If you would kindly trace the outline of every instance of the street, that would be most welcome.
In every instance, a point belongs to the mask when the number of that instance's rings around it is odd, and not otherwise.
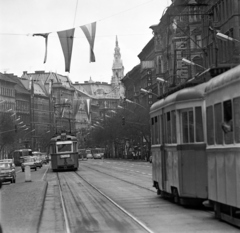
[[[151,164],[146,162],[138,161],[116,160],[79,160],[80,165],[77,172],[65,172],[53,173],[50,168],[45,178],[48,182],[48,187],[39,232],[190,232],[240,232],[238,229],[226,223],[216,220],[212,211],[207,209],[187,208],[175,204],[158,196],[152,187],[151,174]]]

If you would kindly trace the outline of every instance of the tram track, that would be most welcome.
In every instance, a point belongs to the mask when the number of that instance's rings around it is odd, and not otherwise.
[[[135,186],[154,193],[157,195],[156,191],[150,189],[132,182],[126,180],[110,174],[99,170],[95,168],[94,168],[91,166],[83,165],[86,167],[92,169],[92,170],[108,176],[118,180]],[[202,209],[201,210],[209,213],[213,213],[213,209],[209,209],[208,207],[201,206],[203,207],[198,207]],[[115,171],[114,169],[108,168],[108,170],[110,169]],[[130,174],[133,176],[135,176],[131,173],[127,173]],[[190,206],[187,207],[190,208]],[[195,208],[197,208],[196,205]],[[120,170],[119,173],[121,172]],[[177,203],[172,203],[175,204]],[[165,197],[164,199],[166,199]]]
[[[100,173],[116,179],[122,181],[123,181],[129,184],[133,185],[137,187],[142,188],[146,190],[150,191],[154,193],[156,193],[156,191],[150,189],[132,182],[128,181],[124,179],[122,179],[118,177],[107,173],[99,170],[95,168],[93,168],[90,166],[84,165],[84,166],[89,168]],[[129,173],[129,174],[133,175],[130,173]],[[110,169],[109,167],[108,169]]]
[[[94,203],[95,202],[99,204],[98,210],[100,211],[100,215],[105,215],[109,222],[115,222],[116,226],[115,227],[119,226],[118,219],[115,217],[121,215],[117,214],[114,217],[109,214],[113,211],[115,213],[122,212],[120,219],[121,224],[123,220],[127,222],[126,226],[129,225],[132,230],[126,229],[120,229],[125,226],[121,226],[119,231],[114,230],[114,232],[144,232],[152,233],[154,232],[150,229],[142,222],[117,203],[107,195],[91,183],[82,177],[78,172],[65,173],[57,173],[57,176],[62,207],[65,224],[66,231],[67,233],[78,232],[87,232],[91,232],[91,228],[100,227],[100,223],[98,224],[95,217],[91,216],[91,212],[90,207],[85,204],[83,200],[88,199],[87,201]],[[77,229],[73,227],[73,223],[79,223],[80,220],[86,223],[85,227],[89,229],[83,229],[83,226]],[[77,189],[73,191],[73,185],[81,189],[81,193],[76,193]],[[75,206],[73,213],[70,211],[72,207],[69,205]],[[81,218],[73,220],[73,216]],[[105,232],[101,230],[97,232]],[[104,205],[100,204],[104,202]]]

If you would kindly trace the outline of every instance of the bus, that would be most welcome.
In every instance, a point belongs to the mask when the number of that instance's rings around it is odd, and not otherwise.
[[[21,164],[23,161],[23,157],[28,156],[32,156],[32,150],[30,149],[23,148],[25,149],[19,149],[14,151],[13,154],[13,158],[15,166],[21,166]]]
[[[67,132],[62,132],[61,134],[55,135],[55,136],[51,138],[50,143],[51,166],[53,171],[64,170],[77,170],[79,165],[78,158],[78,146],[77,137],[70,134],[65,133]]]

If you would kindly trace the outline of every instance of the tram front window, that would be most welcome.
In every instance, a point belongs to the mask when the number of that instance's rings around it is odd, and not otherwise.
[[[56,146],[58,147],[57,148],[58,152],[72,152],[72,145],[70,144],[60,144]]]

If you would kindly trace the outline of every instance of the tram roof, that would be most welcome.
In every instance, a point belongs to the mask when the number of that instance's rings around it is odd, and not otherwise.
[[[205,91],[206,83],[203,83],[196,86],[183,89],[180,90],[156,102],[151,106],[150,111],[151,112],[153,112],[164,106],[166,106],[170,104],[170,103],[174,103],[192,100],[195,100],[202,99],[204,96]]]
[[[215,77],[210,80],[209,81],[207,86],[206,87],[205,92],[206,94],[222,87],[227,85],[232,82],[239,79],[240,77],[240,65],[237,66]]]
[[[59,135],[52,137],[50,140],[50,142],[63,141],[61,139],[61,135]],[[77,140],[76,136],[70,135],[67,134],[66,137],[66,141],[73,140]]]

